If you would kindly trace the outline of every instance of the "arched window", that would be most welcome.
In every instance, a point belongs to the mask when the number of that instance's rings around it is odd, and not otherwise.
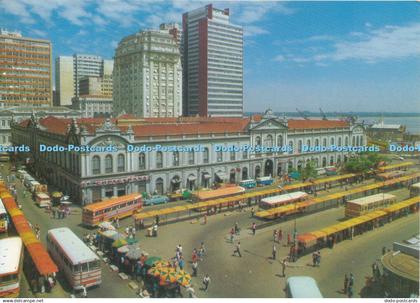
[[[330,164],[331,166],[334,165],[334,158],[332,155],[330,158]]]
[[[143,170],[146,169],[146,158],[145,153],[140,153],[139,156],[139,170]]]
[[[282,146],[283,144],[283,136],[281,135],[279,135],[277,139],[277,144],[278,146]]]
[[[204,148],[203,153],[203,163],[209,163],[209,150],[206,146],[206,148]]]
[[[230,154],[230,159],[231,161],[235,161],[236,159],[236,152],[235,151],[231,151]]]
[[[112,155],[107,155],[105,158],[105,173],[112,173],[113,171],[113,160]]]
[[[335,141],[334,138],[331,138],[330,141],[330,145],[334,145]]]
[[[158,168],[162,168],[163,166],[163,153],[159,151],[156,154],[156,167]]]
[[[93,175],[97,175],[100,174],[100,160],[99,156],[94,156],[92,159],[92,173]]]
[[[327,145],[327,140],[325,137],[323,140],[323,146],[326,147]]]
[[[255,140],[255,144],[257,145],[261,145],[261,139],[258,135]]]
[[[302,147],[303,143],[302,145],[302,140],[299,140],[298,143],[298,152],[301,153],[302,151]]]
[[[155,185],[155,189],[157,193],[158,194],[162,195],[164,191],[163,180],[162,178],[157,178],[159,179],[156,179]]]
[[[340,136],[338,139],[338,146],[341,146],[342,144],[342,139]]]
[[[315,146],[319,146],[319,139],[315,139]]]
[[[289,141],[289,154],[292,154],[294,150],[294,146],[293,141]]]
[[[353,135],[352,140],[352,146],[355,146],[356,145],[355,138]]]
[[[311,147],[311,140],[309,139],[307,139],[306,143],[307,147]]]
[[[124,172],[125,170],[125,158],[123,154],[119,154],[117,160],[117,171],[120,172]]]
[[[172,165],[175,166],[179,166],[179,153],[180,152],[176,151],[174,153],[173,151]]]
[[[222,162],[223,160],[223,153],[222,151],[218,151],[216,155],[217,161],[218,162]]]
[[[188,163],[189,165],[193,165],[195,162],[195,158],[194,151],[189,151],[188,154]]]
[[[363,136],[360,136],[360,145],[363,145]]]
[[[349,144],[349,139],[347,135],[345,138],[345,146],[348,146]]]
[[[272,135],[267,135],[265,139],[265,143],[264,145],[269,147],[273,146],[273,139]]]

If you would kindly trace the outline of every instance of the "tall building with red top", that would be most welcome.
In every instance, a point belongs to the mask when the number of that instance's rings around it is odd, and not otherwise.
[[[243,113],[243,28],[230,23],[229,9],[219,10],[210,5],[183,14],[183,115],[242,117]]]

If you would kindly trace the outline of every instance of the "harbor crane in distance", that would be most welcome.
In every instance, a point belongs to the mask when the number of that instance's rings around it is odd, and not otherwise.
[[[322,116],[322,120],[328,120],[327,116],[326,115],[323,111],[321,107],[319,109]]]
[[[305,120],[309,120],[309,118],[305,113],[301,111],[297,108],[296,107],[296,111],[300,114],[299,115],[305,119]]]

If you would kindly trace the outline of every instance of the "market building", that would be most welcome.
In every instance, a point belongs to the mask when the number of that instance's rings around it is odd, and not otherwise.
[[[181,189],[193,189],[211,186],[219,182],[239,183],[239,181],[264,176],[282,176],[292,169],[298,169],[312,161],[318,166],[334,165],[347,160],[349,152],[325,151],[304,151],[305,146],[324,146],[335,145],[340,146],[349,145],[353,141],[362,146],[366,140],[363,126],[338,120],[302,120],[279,118],[269,110],[263,115],[239,118],[207,117],[157,118],[137,118],[131,115],[123,115],[111,119],[97,118],[63,119],[48,117],[42,119],[32,118],[19,123],[12,123],[12,140],[15,145],[25,144],[31,147],[31,153],[19,155],[37,175],[71,195],[73,200],[82,204],[90,203],[107,197],[124,195],[133,192],[168,193]],[[40,144],[67,146],[68,144],[90,146],[98,150],[85,152],[72,151],[54,152],[42,152],[39,148]],[[157,146],[171,148],[175,146],[183,146],[183,151],[146,150]],[[246,147],[264,146],[269,148],[262,152],[253,151]],[[241,147],[236,151],[228,150],[232,146]],[[226,149],[219,150],[220,145]],[[273,147],[284,147],[277,150]]]

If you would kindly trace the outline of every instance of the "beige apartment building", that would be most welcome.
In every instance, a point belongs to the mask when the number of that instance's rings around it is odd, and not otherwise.
[[[52,46],[51,41],[24,37],[18,32],[11,32],[4,30],[0,30],[0,107],[33,106],[52,106]]]
[[[114,84],[113,89],[114,113],[118,113],[125,112],[134,114],[140,117],[177,117],[182,115],[182,71],[179,47],[177,41],[171,33],[167,30],[146,30],[126,37],[121,40],[115,52],[115,58],[113,78]]]

